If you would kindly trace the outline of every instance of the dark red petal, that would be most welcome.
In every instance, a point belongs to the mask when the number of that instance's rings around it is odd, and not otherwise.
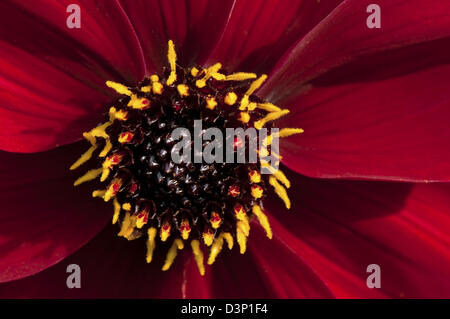
[[[142,44],[148,67],[146,72],[151,73],[155,69],[159,72],[163,66],[168,66],[167,55],[168,39],[174,40],[180,65],[187,66],[197,63],[201,64],[210,53],[226,25],[230,11],[234,2],[230,0],[212,2],[207,0],[184,1],[172,0],[167,1],[145,0],[120,0],[121,4],[132,22]]]
[[[220,61],[230,71],[242,70],[263,73],[269,72],[287,49],[310,30],[341,2],[341,0],[333,0],[320,2],[315,1],[251,0],[236,1],[225,30],[218,44],[209,59],[207,65]]]
[[[280,61],[263,88],[259,91],[260,95],[280,104],[290,101],[303,91],[303,87],[307,81],[332,68],[350,61],[361,55],[442,38],[450,35],[450,16],[447,3],[441,1],[425,2],[421,0],[404,1],[400,0],[381,0],[376,2],[381,8],[381,29],[369,29],[366,25],[366,19],[370,14],[366,12],[366,7],[374,2],[370,0],[346,0],[323,20],[316,27],[297,43],[295,47],[288,51]]]
[[[171,268],[164,273],[161,269],[165,254],[168,248],[166,244],[157,247],[153,262],[148,265],[145,260],[145,241],[140,239],[131,241],[116,236],[118,228],[114,226],[109,226],[90,242],[75,253],[56,265],[36,275],[20,280],[0,285],[0,297],[7,298],[183,298],[183,268],[186,257],[183,253],[179,254]],[[66,271],[69,264],[76,264],[80,266],[81,274],[81,288],[68,289],[66,285],[66,280],[69,275]]]
[[[0,218],[0,282],[13,280],[34,274],[56,263],[75,251],[103,228],[110,218],[112,213],[112,205],[106,205],[100,200],[92,198],[90,187],[79,187],[75,189],[73,185],[76,175],[67,171],[70,165],[84,150],[86,146],[79,143],[59,148],[48,152],[32,154],[19,154],[0,152],[0,201],[1,205]]]
[[[288,212],[278,207],[272,202],[268,207],[275,236],[308,263],[336,297],[370,298],[375,297],[450,297],[450,237],[447,232],[450,225],[450,184],[415,184],[386,182],[332,181],[309,179],[296,175],[291,175],[295,182],[295,189],[291,189],[291,198],[295,199],[292,210]],[[381,289],[368,289],[366,282],[369,275],[366,271],[369,264],[378,264],[381,268]]]
[[[81,9],[81,29],[69,29],[66,25],[66,20],[70,13],[66,13],[66,7],[74,1],[63,1],[48,1],[45,5],[21,1],[3,1],[0,6],[0,123],[2,130],[0,137],[0,149],[18,152],[34,152],[52,148],[57,145],[72,142],[80,137],[82,132],[98,122],[101,114],[114,92],[105,86],[105,80],[115,80],[132,84],[141,79],[144,73],[143,61],[138,40],[125,14],[114,1],[77,1]]]
[[[416,72],[402,74],[398,76],[382,76],[374,70],[378,64],[366,68],[372,61],[368,61],[363,64],[358,63],[358,69],[363,72],[361,76],[353,76],[356,80],[327,86],[333,79],[333,74],[317,79],[317,85],[311,91],[288,106],[294,112],[278,123],[280,127],[291,126],[304,128],[305,133],[282,140],[280,145],[284,163],[293,170],[310,176],[332,178],[354,178],[417,181],[450,181],[450,150],[448,146],[450,138],[450,128],[448,124],[450,113],[450,102],[448,90],[450,83],[450,64],[433,66]],[[385,73],[402,69],[388,66]],[[350,65],[345,71],[353,70]]]

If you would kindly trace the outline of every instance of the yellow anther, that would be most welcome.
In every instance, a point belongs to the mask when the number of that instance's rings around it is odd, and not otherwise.
[[[105,145],[103,149],[99,155],[99,157],[105,157],[109,152],[112,148],[112,145],[109,139],[110,138],[106,139]]]
[[[103,167],[102,170],[102,174],[100,180],[102,182],[106,180],[110,173],[110,169],[106,167]]]
[[[167,254],[165,262],[162,268],[163,271],[165,271],[169,269],[173,263],[174,260],[177,254],[177,250],[181,250],[184,248],[184,244],[182,240],[180,239],[175,239]]]
[[[273,112],[269,113],[263,118],[259,120],[254,123],[254,127],[259,130],[260,129],[264,126],[267,122],[276,120],[289,113],[291,111],[287,110],[283,110],[278,112]]]
[[[160,237],[161,241],[165,242],[168,238],[169,237],[171,232],[171,228],[170,224],[166,222],[167,223],[164,223],[160,231]]]
[[[216,107],[218,103],[216,101],[213,97],[209,97],[211,98],[206,98],[206,106],[207,108],[212,110]]]
[[[169,77],[166,82],[166,84],[170,86],[171,85],[175,82],[177,78],[176,69],[176,62],[177,58],[173,41],[169,39],[168,46],[168,59],[170,66],[171,71]]]
[[[122,221],[121,228],[118,234],[118,236],[125,236],[126,233],[128,233],[129,229],[131,226],[131,218],[130,213],[127,212],[124,217]]]
[[[256,74],[252,73],[239,72],[229,75],[227,75],[225,79],[227,81],[243,81],[256,78],[257,76]]]
[[[130,211],[131,209],[131,204],[129,203],[125,203],[122,205],[122,209],[126,211]]]
[[[93,153],[97,148],[97,146],[95,145],[93,146],[92,146],[83,154],[80,157],[70,168],[70,170],[73,170],[77,168],[86,162],[91,158]]]
[[[92,194],[92,197],[104,197],[104,196],[106,192],[106,190],[94,190]]]
[[[211,77],[215,79],[215,80],[222,81],[226,79],[226,76],[223,74],[216,72],[217,73],[213,73],[212,72]]]
[[[261,160],[261,167],[266,168],[268,169],[271,174],[287,188],[289,188],[291,187],[291,183],[290,182],[283,172],[279,169],[275,169],[271,164],[264,160]]]
[[[252,208],[253,214],[257,217],[259,222],[265,231],[268,238],[271,239],[272,239],[273,236],[271,228],[267,217],[262,211],[260,207],[261,206],[255,205]]]
[[[240,253],[243,254],[245,253],[247,245],[247,236],[243,233],[242,229],[238,228],[237,227],[236,235],[237,241],[240,248]]]
[[[283,128],[278,132],[278,136],[282,138],[284,137],[288,137],[292,135],[299,134],[300,134],[304,132],[304,130],[300,128]]]
[[[261,180],[261,175],[258,171],[254,170],[253,170],[249,172],[249,178],[252,183],[259,183]]]
[[[134,109],[142,110],[146,109],[150,107],[150,100],[147,100],[149,99],[142,97],[143,98],[139,98],[137,95],[133,94],[130,99],[129,103],[126,105]]]
[[[227,233],[223,233],[223,237],[227,243],[229,249],[231,250],[233,248],[234,240],[232,235],[230,234],[232,233],[225,232]]]
[[[214,234],[212,232],[206,231],[207,232],[203,232],[202,237],[205,244],[205,245],[210,246],[211,246],[214,238]]]
[[[158,75],[155,74],[150,76],[150,81],[153,82],[158,82],[159,80],[159,79]]]
[[[120,214],[120,210],[121,208],[120,203],[116,200],[118,199],[114,199],[113,204],[114,209],[114,213],[112,221],[112,224],[116,224],[116,223],[118,220]]]
[[[214,78],[219,79],[223,79],[226,77],[220,74],[217,74],[221,67],[222,67],[221,63],[217,63],[212,66],[204,70],[205,72],[205,74],[203,78],[201,79],[196,81],[196,85],[198,88],[202,88],[206,85],[206,81],[211,77],[214,76]]]
[[[188,239],[191,231],[191,228],[189,224],[189,220],[187,219],[183,219],[179,228],[179,230],[183,239],[186,240]]]
[[[156,246],[155,241],[156,234],[157,232],[156,228],[152,227],[148,229],[147,234],[148,234],[147,247],[146,262],[149,263],[152,261],[153,253]]]
[[[154,94],[158,94],[158,95],[162,94],[163,90],[163,86],[162,84],[158,82],[154,82],[152,85],[152,90]]]
[[[261,186],[257,185],[253,185],[251,188],[251,193],[254,198],[258,199],[262,197],[263,195],[263,190]]]
[[[116,82],[110,81],[106,81],[106,85],[111,88],[115,90],[116,92],[120,94],[124,94],[130,96],[132,95],[132,93],[129,89],[129,88],[122,84]]]
[[[180,96],[184,97],[189,96],[189,88],[188,86],[184,84],[181,84],[177,86],[177,89]]]
[[[257,103],[256,106],[258,108],[268,112],[278,112],[282,111],[282,109],[278,107],[271,103]]]
[[[211,214],[211,217],[209,221],[210,221],[212,228],[217,229],[221,225],[222,221],[222,220],[219,214],[218,213],[213,211]]]
[[[122,185],[122,180],[117,178],[115,178],[110,184],[108,187],[104,196],[104,201],[107,202],[108,202],[112,197],[113,199],[120,189],[120,188]]]
[[[115,107],[111,107],[109,110],[110,123],[111,122],[112,122],[116,119],[123,121],[127,119],[128,113],[127,111],[123,110],[121,110],[117,111]]]
[[[248,217],[247,216],[245,220],[241,220],[237,222],[237,229],[239,229],[248,237],[249,235],[250,227],[248,219]]]
[[[141,91],[145,93],[146,93],[150,92],[152,87],[149,85],[145,86],[144,86],[140,88]]]
[[[287,209],[290,209],[291,205],[291,203],[286,191],[284,187],[280,184],[278,182],[276,178],[270,175],[269,180],[270,185],[272,185],[276,193],[283,201],[284,202]]]
[[[230,106],[235,104],[237,100],[238,97],[237,97],[236,93],[232,92],[228,92],[230,93],[227,93],[224,100],[227,105],[231,105]]]
[[[96,169],[90,170],[82,176],[77,179],[74,183],[74,186],[77,186],[85,182],[90,181],[96,178],[101,174],[102,170],[102,168],[98,169]]]
[[[241,112],[240,115],[240,116],[239,120],[243,123],[248,123],[250,119],[250,117],[249,113],[245,112]]]
[[[89,134],[94,137],[101,137],[107,139],[109,138],[108,134],[106,133],[106,129],[112,124],[111,122],[108,122],[104,123],[91,130],[88,134]]]
[[[191,74],[193,77],[197,77],[199,75],[200,71],[195,67],[194,66],[191,70]]]
[[[96,144],[96,138],[89,132],[84,132],[83,135],[84,138],[89,141],[92,146],[95,146]]]
[[[244,95],[242,99],[241,100],[239,110],[243,111],[244,110],[247,108],[250,102],[249,101],[249,97],[248,95]]]
[[[140,229],[145,225],[147,224],[148,220],[149,213],[148,209],[145,209],[141,211],[136,215],[136,226],[139,230]]]
[[[259,78],[252,82],[252,83],[247,91],[241,100],[240,107],[239,109],[241,110],[245,110],[247,107],[249,103],[249,98],[262,84],[266,79],[267,77],[268,76],[264,74],[259,77]]]
[[[254,111],[256,109],[257,105],[258,104],[254,102],[250,102],[247,106],[247,110],[250,111]]]
[[[224,239],[223,234],[220,234],[214,241],[211,248],[207,263],[210,265],[212,265],[215,261],[216,258],[221,251],[224,243]]]
[[[197,266],[199,271],[202,276],[205,274],[204,259],[203,253],[200,247],[200,244],[198,240],[192,240],[191,242],[191,246],[193,251],[195,262],[196,260]]]

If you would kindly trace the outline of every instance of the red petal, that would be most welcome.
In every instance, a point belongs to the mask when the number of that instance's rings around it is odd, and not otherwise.
[[[76,177],[68,171],[71,161],[77,158],[86,146],[78,144],[64,147],[43,153],[29,154],[17,154],[0,152],[0,201],[2,208],[0,214],[0,282],[13,280],[34,274],[56,263],[76,250],[101,230],[110,218],[112,213],[112,208],[99,200],[92,199],[90,187],[80,187],[74,190],[73,183]]]
[[[207,65],[220,61],[227,69],[232,71],[241,70],[263,73],[269,72],[285,51],[294,43],[308,32],[332,10],[336,7],[341,0],[324,1],[320,3],[313,1],[304,1],[262,0],[258,1],[248,0],[244,1],[236,1],[225,30],[217,46],[208,60]]]
[[[381,8],[381,29],[369,29],[366,25],[366,20],[370,14],[366,12],[366,7],[374,2],[370,0],[349,0],[344,2],[322,21],[316,27],[297,43],[293,49],[288,51],[280,61],[265,85],[259,92],[260,95],[280,104],[291,101],[303,91],[302,87],[308,81],[334,67],[348,62],[361,55],[409,45],[416,43],[442,38],[450,35],[450,16],[448,12],[448,4],[441,1],[425,2],[421,0],[381,0],[376,2]]]
[[[275,236],[312,267],[335,296],[364,298],[381,297],[450,297],[450,237],[447,230],[450,226],[450,184],[413,184],[386,182],[330,181],[305,179],[295,174],[295,189],[291,193],[291,198],[295,199],[291,213],[281,210],[272,204],[268,207],[271,212],[271,223]],[[378,264],[381,268],[381,289],[368,289],[366,282],[369,275],[366,270],[369,264]]]
[[[280,145],[284,163],[293,170],[313,177],[342,178],[358,178],[415,181],[450,181],[450,149],[447,144],[450,139],[450,128],[448,124],[450,113],[450,101],[448,92],[450,65],[432,67],[416,72],[393,77],[380,76],[375,72],[369,72],[370,76],[362,75],[357,81],[330,86],[326,83],[332,76],[317,81],[318,85],[307,94],[298,98],[289,108],[295,111],[279,123],[280,127],[289,126],[302,126],[306,133],[281,140]],[[358,64],[360,71],[370,70],[378,67],[363,68]],[[346,71],[353,69],[349,66]],[[393,67],[397,71],[402,69]]]
[[[142,78],[144,70],[140,47],[133,30],[124,12],[112,1],[99,2],[85,1],[78,2],[81,9],[81,29],[69,29],[66,25],[66,20],[70,13],[66,13],[66,8],[73,1],[52,1],[42,5],[24,1],[2,2],[0,6],[0,84],[2,88],[0,92],[0,124],[3,129],[0,139],[0,149],[19,152],[34,152],[52,148],[59,144],[68,143],[80,138],[82,132],[98,122],[100,114],[113,94],[104,84],[106,80],[114,80],[132,84]]]
[[[142,44],[148,66],[147,73],[155,72],[152,68],[160,72],[162,66],[168,66],[167,55],[167,44],[169,39],[174,41],[180,65],[187,66],[197,63],[201,64],[208,55],[222,33],[228,19],[229,13],[234,2],[230,0],[215,2],[206,0],[184,1],[172,0],[168,1],[136,0],[127,1],[121,0],[122,5],[134,26]]]
[[[145,261],[145,240],[128,241],[116,236],[118,229],[114,226],[110,226],[77,252],[58,264],[36,275],[20,280],[0,285],[0,297],[6,298],[178,298],[182,298],[184,253],[179,254],[171,268],[164,273],[161,269],[165,254],[168,249],[167,245],[161,245],[156,248],[153,262],[148,265]],[[69,264],[76,264],[80,266],[81,274],[81,289],[67,289],[66,280],[69,275],[66,271]]]

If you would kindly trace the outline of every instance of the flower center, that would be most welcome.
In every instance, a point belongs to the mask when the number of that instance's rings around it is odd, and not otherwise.
[[[242,72],[230,74],[223,71],[220,63],[204,68],[197,66],[186,69],[177,66],[174,44],[169,40],[168,59],[170,67],[161,78],[157,75],[150,76],[133,88],[107,80],[106,85],[121,95],[112,103],[107,121],[83,135],[92,145],[69,169],[75,169],[88,161],[97,166],[75,181],[74,186],[99,178],[106,188],[93,191],[93,197],[102,197],[105,202],[112,201],[114,213],[112,223],[120,225],[119,236],[131,240],[147,235],[147,262],[151,262],[158,241],[164,242],[172,239],[162,270],[170,269],[178,251],[189,242],[201,275],[205,273],[204,260],[205,247],[209,247],[208,264],[212,264],[225,243],[230,250],[237,241],[241,254],[245,252],[252,218],[256,219],[266,231],[267,237],[272,238],[272,233],[267,217],[264,213],[263,202],[269,186],[283,201],[288,209],[291,205],[286,189],[290,187],[290,182],[281,171],[272,167],[265,159],[269,154],[280,160],[280,155],[273,152],[271,145],[274,137],[286,137],[304,131],[296,128],[285,128],[263,138],[253,136],[259,143],[257,161],[248,163],[198,162],[192,160],[174,161],[171,154],[178,141],[173,134],[174,130],[187,128],[192,134],[195,120],[201,120],[204,129],[215,128],[224,133],[227,128],[257,129],[272,127],[270,123],[290,112],[258,98],[254,93],[268,76]],[[234,155],[240,148],[249,146],[251,138],[236,137],[230,152]],[[261,174],[261,168],[266,168],[270,174]],[[207,147],[211,142],[202,140],[202,146]]]

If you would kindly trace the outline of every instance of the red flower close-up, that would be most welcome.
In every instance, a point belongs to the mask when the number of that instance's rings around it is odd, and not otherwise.
[[[0,298],[450,298],[450,5],[447,1],[403,0],[76,0],[5,0],[0,5]],[[174,128],[189,127],[198,119],[208,128],[280,129],[264,139],[258,150],[257,163],[174,163],[169,152],[175,141],[170,133]],[[81,272],[81,287],[69,287],[69,268],[75,264]],[[261,158],[271,151],[281,168],[275,171]],[[242,144],[247,142],[234,140],[233,152]],[[259,174],[262,167],[270,168],[270,174]],[[275,153],[275,141],[279,137],[279,153]]]

